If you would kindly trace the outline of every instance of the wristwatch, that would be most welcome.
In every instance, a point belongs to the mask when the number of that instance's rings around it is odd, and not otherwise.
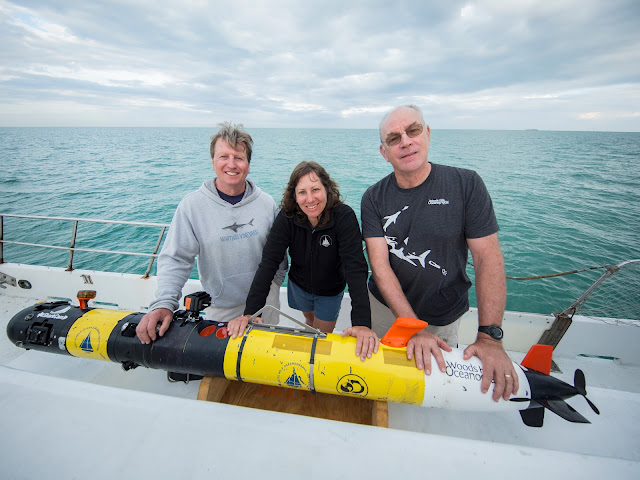
[[[477,331],[487,334],[497,341],[502,340],[503,336],[503,331],[501,327],[496,325],[492,325],[488,326],[479,326]]]

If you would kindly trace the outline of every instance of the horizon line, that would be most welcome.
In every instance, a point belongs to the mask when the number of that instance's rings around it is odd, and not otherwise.
[[[522,128],[518,129],[496,128],[435,128],[430,126],[432,130],[480,131],[498,131],[521,132],[553,132],[596,133],[640,133],[640,130],[591,130],[557,129]],[[167,128],[168,129],[176,128],[212,129],[217,127],[207,126],[142,126],[128,125],[116,126],[98,125],[94,126],[64,125],[13,126],[4,126],[0,125],[0,128],[10,129],[15,128],[83,128],[87,129],[94,128],[103,128],[107,129],[112,128],[160,128]],[[370,128],[360,127],[248,127],[245,125],[242,127],[248,130],[253,129],[308,130],[369,130],[378,131],[377,127]]]

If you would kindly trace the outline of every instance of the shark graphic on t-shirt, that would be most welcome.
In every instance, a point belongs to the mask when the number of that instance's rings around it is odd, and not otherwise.
[[[417,267],[419,265],[414,261],[418,261],[422,268],[426,268],[427,263],[426,258],[431,253],[431,249],[425,251],[419,254],[415,252],[405,253],[405,247],[408,247],[409,237],[404,239],[402,248],[398,248],[398,242],[397,237],[385,235],[385,239],[389,247],[389,252],[401,259]],[[391,215],[384,217],[385,223],[382,228],[386,234],[387,230],[391,225],[396,223],[401,213],[409,208],[408,204],[400,210]],[[428,263],[432,267],[440,269],[443,275],[447,275],[447,271],[435,262],[430,260]]]

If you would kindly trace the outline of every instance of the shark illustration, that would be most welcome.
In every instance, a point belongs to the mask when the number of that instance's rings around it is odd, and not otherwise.
[[[235,233],[237,233],[240,228],[246,226],[246,225],[250,225],[253,226],[253,223],[254,219],[252,218],[250,222],[243,224],[238,224],[234,222],[235,223],[231,225],[226,227],[223,227],[223,229],[227,229],[231,230]]]
[[[396,223],[398,217],[401,213],[403,211],[409,208],[409,206],[405,206],[403,209],[391,215],[384,217],[385,220],[387,220],[382,229],[386,232],[387,228],[393,223]]]
[[[389,251],[390,253],[395,255],[399,258],[408,262],[415,266],[417,266],[412,260],[411,258],[420,258],[416,256],[411,257],[404,254],[404,247],[397,249],[398,242],[396,241],[396,237],[389,237],[385,236],[385,240],[390,248]],[[408,239],[405,239],[405,246]]]
[[[420,255],[418,255],[414,252],[406,256],[405,259],[407,260],[411,259],[412,260],[414,259],[419,261],[423,268],[425,268],[426,267],[425,260],[427,256],[431,253],[431,250],[427,250]]]

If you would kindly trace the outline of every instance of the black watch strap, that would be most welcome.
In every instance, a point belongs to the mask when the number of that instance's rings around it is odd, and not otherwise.
[[[503,336],[503,331],[501,327],[496,325],[491,325],[489,326],[479,326],[478,329],[479,332],[487,334],[496,340],[502,340]]]

